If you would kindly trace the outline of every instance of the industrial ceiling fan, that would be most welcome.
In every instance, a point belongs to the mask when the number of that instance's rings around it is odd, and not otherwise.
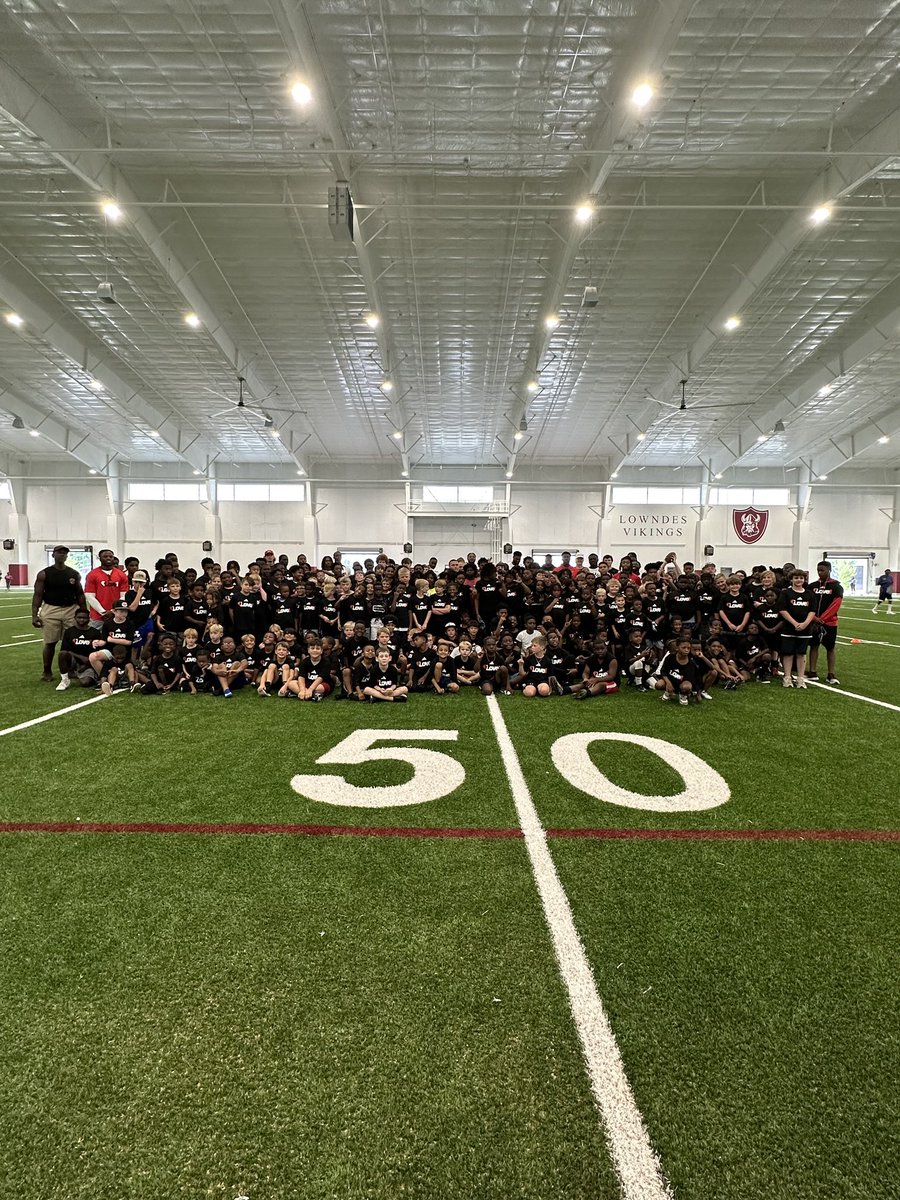
[[[261,420],[264,428],[271,428],[275,423],[272,413],[289,413],[293,415],[305,415],[304,410],[279,408],[268,406],[264,407],[251,404],[244,399],[244,386],[246,382],[244,377],[238,375],[239,392],[237,402],[231,403],[229,407],[210,415],[212,419],[239,414]],[[223,393],[217,392],[215,394],[225,398]]]
[[[664,413],[653,422],[654,426],[671,419],[679,413],[725,409],[747,408],[748,406],[745,402],[712,404],[693,404],[688,406],[686,400],[686,387],[688,380],[684,378],[680,381],[681,395],[679,404],[659,400],[648,394],[648,398],[658,405],[672,411]]]

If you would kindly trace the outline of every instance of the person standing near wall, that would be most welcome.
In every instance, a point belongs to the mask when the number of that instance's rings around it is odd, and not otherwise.
[[[32,626],[42,630],[43,642],[43,667],[42,682],[52,682],[54,652],[66,629],[74,625],[76,611],[87,606],[79,572],[73,568],[65,566],[70,548],[60,545],[53,549],[53,565],[41,570],[36,577],[32,601]]]
[[[882,603],[887,602],[887,615],[893,615],[892,601],[893,589],[893,575],[891,571],[886,569],[881,576],[876,579],[875,582],[879,589],[879,594],[878,599],[872,610],[874,614],[878,612]]]

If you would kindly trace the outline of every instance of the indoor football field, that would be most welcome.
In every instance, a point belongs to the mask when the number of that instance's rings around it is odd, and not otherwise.
[[[565,698],[412,697],[407,705],[305,704],[257,697],[111,696],[41,684],[38,634],[30,625],[30,594],[0,595],[0,750],[3,780],[0,1017],[0,1174],[6,1195],[38,1200],[248,1197],[252,1200],[513,1200],[656,1200],[879,1200],[898,1196],[898,1034],[900,615],[872,614],[872,600],[847,599],[841,613],[836,688],[752,684],[687,709],[632,690],[581,704]]]

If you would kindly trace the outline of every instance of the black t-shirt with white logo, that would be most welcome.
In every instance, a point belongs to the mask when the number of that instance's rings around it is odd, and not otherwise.
[[[134,642],[136,627],[131,617],[120,623],[115,622],[114,617],[108,617],[103,620],[102,636],[106,642],[106,648],[111,649],[117,645],[130,647]]]
[[[802,624],[810,613],[815,611],[815,598],[809,589],[805,587],[799,592],[792,588],[783,591],[779,599],[779,610],[789,612],[795,622]],[[794,627],[788,623],[781,633],[789,635],[795,633]],[[804,633],[811,631],[808,625]]]
[[[61,647],[63,651],[85,658],[89,656],[93,649],[93,641],[96,637],[96,633],[93,629],[81,630],[76,626],[71,626],[64,631]]]
[[[551,664],[548,656],[545,652],[544,657],[539,659],[536,655],[530,654],[524,659],[522,681],[524,683],[536,684],[547,682],[551,674]]]

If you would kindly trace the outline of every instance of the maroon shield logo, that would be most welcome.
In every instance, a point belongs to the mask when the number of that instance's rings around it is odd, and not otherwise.
[[[758,542],[762,537],[767,527],[769,514],[767,510],[761,511],[751,507],[741,510],[733,510],[733,527],[738,537],[746,544],[752,544]]]

